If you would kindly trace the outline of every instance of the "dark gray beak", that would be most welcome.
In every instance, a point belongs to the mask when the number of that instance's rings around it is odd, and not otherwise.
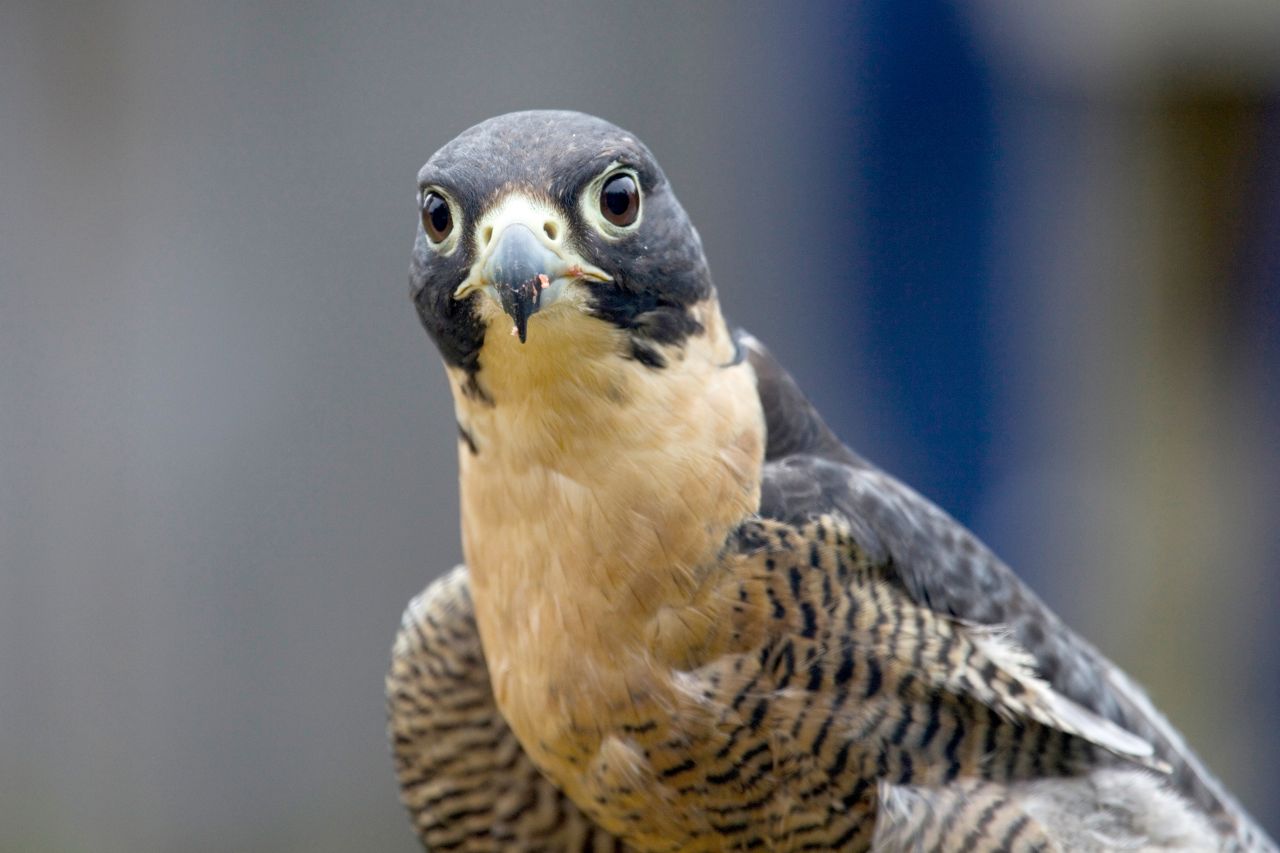
[[[498,231],[466,278],[454,291],[454,299],[463,299],[476,290],[487,293],[513,321],[513,331],[523,344],[527,338],[529,317],[558,299],[572,282],[607,282],[613,280],[606,272],[587,262],[568,244],[541,237],[542,219],[534,216],[532,222],[521,221],[520,217],[510,217],[505,224],[497,224]]]

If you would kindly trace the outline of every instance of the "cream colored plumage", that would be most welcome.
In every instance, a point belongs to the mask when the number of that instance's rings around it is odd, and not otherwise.
[[[420,174],[424,215],[412,274],[418,311],[445,358],[459,425],[463,544],[467,565],[428,589],[406,612],[388,683],[393,741],[405,802],[428,849],[521,850],[619,849],[687,851],[845,849],[1274,849],[1127,678],[1062,624],[961,526],[842,446],[758,342],[727,330],[694,232],[648,151],[622,130],[576,113],[522,113],[480,124],[440,151]]]

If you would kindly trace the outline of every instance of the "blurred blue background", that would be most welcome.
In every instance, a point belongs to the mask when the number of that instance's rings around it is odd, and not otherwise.
[[[909,3],[520,4],[125,2],[9,4],[0,34],[0,849],[7,851],[415,850],[384,746],[381,682],[398,613],[411,594],[459,559],[453,414],[443,374],[406,296],[416,170],[435,149],[478,120],[516,108],[561,107],[595,112],[636,132],[656,152],[703,236],[727,312],[771,345],[847,441],[969,523],[1075,626],[1133,674],[1263,823],[1280,833],[1280,619],[1280,51],[1280,5],[1262,0]]]

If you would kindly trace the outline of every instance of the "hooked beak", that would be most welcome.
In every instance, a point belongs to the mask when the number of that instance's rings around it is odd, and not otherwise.
[[[527,326],[529,317],[558,298],[566,283],[572,280],[610,281],[609,275],[572,254],[567,257],[556,247],[539,238],[529,226],[517,220],[507,225],[496,237],[466,280],[454,291],[454,299],[461,299],[476,290],[483,290],[496,300],[514,323],[513,331],[523,344],[527,337]]]

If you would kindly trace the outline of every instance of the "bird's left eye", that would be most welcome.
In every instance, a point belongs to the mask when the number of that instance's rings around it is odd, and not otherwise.
[[[424,198],[421,210],[422,224],[428,236],[433,243],[439,243],[446,239],[452,231],[453,225],[451,213],[448,202],[436,192],[428,192]]]
[[[600,195],[600,212],[608,222],[616,226],[625,227],[632,225],[638,217],[640,205],[640,192],[635,179],[628,173],[620,173],[611,177],[604,182]]]

